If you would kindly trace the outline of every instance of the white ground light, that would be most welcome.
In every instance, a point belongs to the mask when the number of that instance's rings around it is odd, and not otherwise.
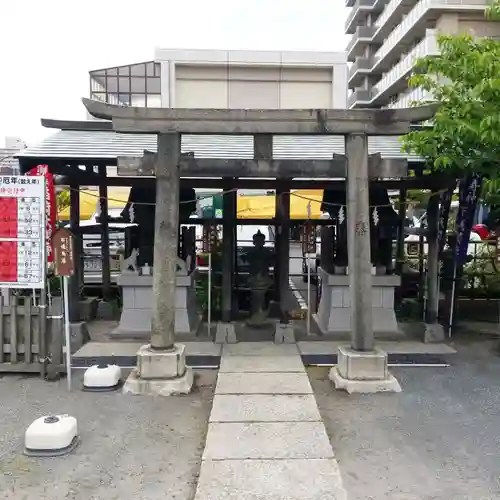
[[[100,365],[94,365],[90,367],[85,371],[83,385],[83,390],[88,391],[101,392],[112,391],[117,389],[122,386],[121,369],[118,365],[107,365],[104,364]]]
[[[52,415],[38,418],[29,426],[25,433],[25,447],[24,451],[25,455],[39,457],[48,456],[46,457],[66,455],[75,449],[79,442],[77,423],[76,418],[68,415]]]

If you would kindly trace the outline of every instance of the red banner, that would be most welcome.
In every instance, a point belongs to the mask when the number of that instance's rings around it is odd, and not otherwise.
[[[50,263],[54,261],[52,241],[52,236],[54,232],[56,223],[57,213],[56,195],[53,174],[50,173],[48,165],[39,165],[31,169],[26,175],[31,176],[42,176],[45,178],[46,192],[45,200],[46,206],[46,247],[47,261]]]

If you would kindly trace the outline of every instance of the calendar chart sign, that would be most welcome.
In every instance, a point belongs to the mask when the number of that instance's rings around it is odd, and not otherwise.
[[[45,179],[45,192],[46,228],[46,252],[47,262],[52,263],[54,259],[52,247],[52,236],[55,230],[57,215],[56,200],[56,196],[54,182],[54,177],[52,173],[50,173],[48,165],[38,165],[26,173],[27,176],[43,176]]]
[[[0,176],[0,287],[39,289],[45,287],[46,256],[45,240],[46,222],[45,197],[45,181],[44,177],[12,176]]]

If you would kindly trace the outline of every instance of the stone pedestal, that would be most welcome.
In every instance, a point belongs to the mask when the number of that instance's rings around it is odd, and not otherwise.
[[[446,338],[443,326],[438,323],[434,323],[430,324],[426,323],[425,325],[424,338],[424,343],[438,343],[445,342]]]
[[[340,338],[350,336],[351,328],[351,297],[348,275],[337,275],[329,273],[318,267],[318,273],[321,279],[321,298],[317,314],[314,317],[322,334],[336,334]],[[400,285],[400,277],[396,275],[388,275],[382,276],[372,275],[372,306],[373,330],[375,337],[381,338],[385,337],[402,336],[399,330],[394,310],[394,288]]]
[[[143,338],[149,340],[151,335],[152,295],[152,276],[142,276],[132,273],[123,273],[118,279],[118,283],[121,287],[123,304],[119,325],[110,335],[115,338]],[[194,272],[187,276],[177,276],[176,287],[175,314],[175,335],[193,335],[197,332],[201,319],[198,309],[194,284]]]
[[[389,372],[387,366],[388,365],[386,353],[377,348],[372,351],[366,352],[355,351],[349,347],[339,347],[338,354],[338,362],[337,366],[331,369],[329,377],[337,389],[345,390],[350,393],[401,392],[401,388],[398,382]]]
[[[215,342],[217,344],[228,344],[237,343],[235,328],[235,324],[231,323],[218,322],[216,327]]]
[[[294,330],[292,324],[287,324],[277,323],[275,327],[274,343],[279,344],[288,343],[292,344],[296,342]]]
[[[142,346],[137,353],[137,366],[131,373],[124,384],[123,393],[154,395],[167,396],[179,394],[187,394],[191,391],[193,384],[193,374],[191,369],[186,367],[185,358],[185,346],[181,344],[175,344],[174,350],[168,351],[160,351],[152,350],[149,345]]]

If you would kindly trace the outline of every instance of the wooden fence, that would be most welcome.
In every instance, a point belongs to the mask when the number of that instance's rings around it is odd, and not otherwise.
[[[0,372],[39,373],[43,377],[53,377],[65,370],[63,363],[63,323],[61,305],[56,303],[50,308],[46,306],[33,305],[33,300],[31,296],[24,297],[10,296],[7,304],[3,297],[0,297],[0,338],[1,342],[0,357]]]

